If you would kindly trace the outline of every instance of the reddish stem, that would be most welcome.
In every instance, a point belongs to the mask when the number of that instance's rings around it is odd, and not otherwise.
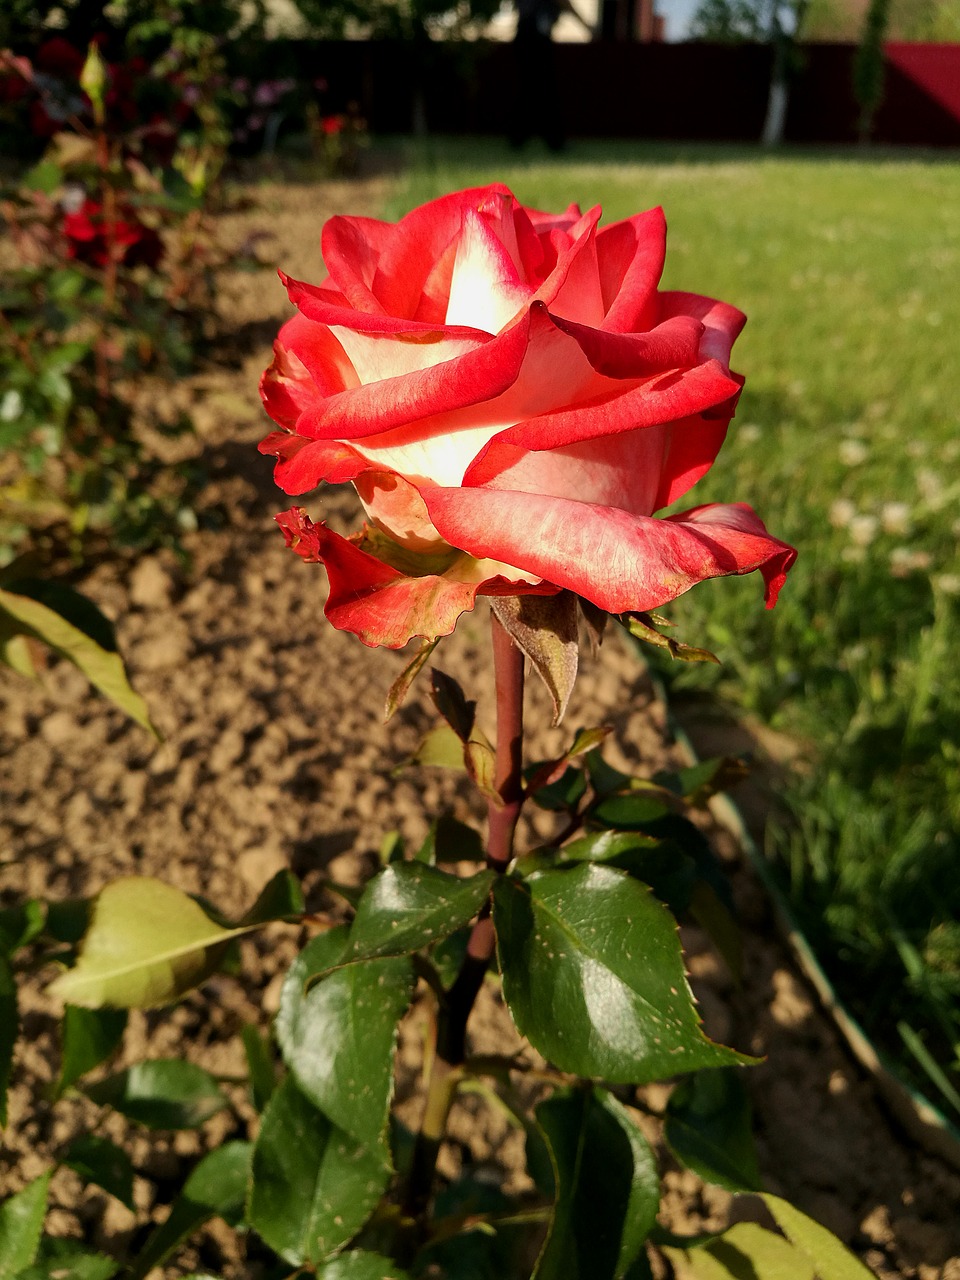
[[[404,1206],[405,1212],[420,1228],[428,1208],[438,1153],[464,1059],[467,1021],[495,950],[495,935],[489,902],[473,927],[463,965],[438,1012],[436,1050],[430,1076],[424,1122],[418,1135]],[[500,799],[489,801],[488,867],[503,873],[512,857],[514,835],[523,801],[522,757],[524,657],[495,615],[491,614],[497,709],[497,733],[495,783]]]
[[[488,805],[489,836],[488,841],[488,866],[502,872],[511,860],[514,835],[523,799],[522,754],[524,670],[523,655],[495,614],[491,613],[497,708],[497,731],[495,785],[501,800],[499,805],[492,799]]]

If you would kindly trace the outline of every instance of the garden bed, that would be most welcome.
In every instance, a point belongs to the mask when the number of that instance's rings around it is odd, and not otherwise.
[[[75,669],[53,665],[43,691],[0,675],[0,852],[4,903],[31,894],[53,899],[92,894],[118,874],[155,875],[240,915],[270,875],[288,865],[303,879],[310,907],[327,908],[324,877],[356,882],[374,870],[383,833],[397,829],[414,845],[425,836],[424,809],[482,818],[465,785],[446,771],[395,771],[434,719],[417,686],[391,725],[380,726],[384,693],[403,663],[400,655],[364,647],[323,620],[324,575],[287,552],[271,516],[286,505],[255,445],[266,429],[255,386],[288,305],[271,268],[228,276],[220,300],[221,335],[204,370],[174,393],[189,399],[209,480],[201,498],[201,531],[188,537],[189,571],[168,554],[94,567],[82,587],[117,623],[122,651],[165,739],[161,746],[88,690]],[[738,990],[698,929],[685,929],[689,968],[709,1033],[767,1060],[747,1074],[765,1184],[829,1226],[884,1279],[960,1280],[960,1177],[898,1132],[777,940],[768,902],[725,831],[710,825],[716,847],[728,864],[744,931],[746,981]],[[277,925],[244,947],[243,977],[217,977],[173,1010],[131,1016],[124,1057],[184,1056],[227,1078],[244,1070],[237,1030],[244,1021],[267,1028],[300,931]],[[245,1136],[256,1116],[238,1087],[233,1111],[214,1118],[198,1133],[132,1137],[137,1215],[61,1170],[53,1181],[51,1231],[87,1237],[113,1255],[163,1216],[184,1165],[226,1136]],[[38,979],[25,998],[24,1027],[0,1161],[3,1190],[13,1190],[48,1166],[71,1137],[90,1128],[118,1139],[126,1123],[75,1096],[52,1108],[43,1092],[58,1070],[52,1005]],[[259,255],[308,280],[320,275],[319,226],[333,211],[376,212],[390,189],[383,177],[352,184],[276,179],[248,185],[245,210],[223,217],[222,234],[233,243],[266,229]],[[567,723],[612,723],[610,762],[655,769],[676,761],[663,711],[634,653],[612,636],[577,684]],[[506,1179],[522,1179],[516,1134],[475,1094],[457,1105],[445,1159],[496,1167]],[[761,1211],[680,1171],[664,1151],[665,1224],[679,1232],[721,1227],[734,1215]],[[437,652],[436,660],[475,697],[485,679],[487,608],[482,605]],[[230,1278],[257,1275],[257,1251],[240,1257],[227,1232],[214,1225],[172,1261],[166,1275],[202,1268]],[[548,757],[561,747],[560,731],[550,729],[546,694],[532,681],[527,694],[531,752]],[[510,1042],[506,1013],[490,996],[482,1049]],[[328,494],[322,509],[335,528],[348,528],[355,515],[350,491]],[[416,1079],[418,1036],[404,1037],[399,1088],[408,1092]],[[640,1101],[654,1111],[665,1101],[663,1088],[643,1090]],[[644,1116],[643,1124],[656,1139],[658,1122]]]

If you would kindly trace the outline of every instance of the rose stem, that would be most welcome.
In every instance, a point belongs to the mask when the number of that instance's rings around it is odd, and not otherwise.
[[[406,1215],[421,1223],[430,1199],[437,1157],[465,1057],[466,1024],[495,948],[494,926],[488,903],[473,927],[463,965],[438,1013],[435,1057],[431,1066],[424,1116],[414,1151],[404,1208]],[[514,835],[523,801],[522,757],[524,657],[497,618],[491,613],[497,713],[497,738],[494,781],[500,800],[488,801],[488,867],[502,874],[511,860]]]

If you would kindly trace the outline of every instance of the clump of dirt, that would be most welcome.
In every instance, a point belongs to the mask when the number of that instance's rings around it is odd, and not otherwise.
[[[0,673],[0,856],[4,905],[31,895],[53,899],[92,894],[119,874],[153,875],[211,899],[227,914],[240,915],[269,876],[288,865],[302,878],[311,908],[329,907],[324,877],[356,883],[373,872],[384,831],[397,830],[415,847],[440,809],[480,824],[483,810],[460,777],[439,771],[395,771],[435,719],[420,688],[386,728],[382,723],[383,698],[406,656],[367,648],[324,622],[324,574],[287,552],[271,516],[286,505],[255,445],[268,428],[255,391],[273,336],[290,309],[272,268],[229,275],[220,294],[221,335],[204,370],[172,393],[186,400],[199,429],[200,461],[208,473],[200,531],[188,539],[189,571],[168,553],[96,566],[81,586],[116,621],[121,648],[166,740],[160,745],[91,693],[75,669],[52,663],[41,689]],[[738,989],[698,928],[684,928],[689,970],[709,1033],[766,1060],[748,1073],[765,1184],[829,1226],[885,1280],[960,1280],[960,1177],[900,1136],[777,941],[767,901],[725,832],[706,822],[715,845],[727,862],[744,931],[745,981]],[[49,1166],[73,1136],[93,1130],[127,1144],[137,1171],[134,1214],[63,1169],[54,1176],[49,1229],[121,1255],[163,1216],[183,1171],[200,1153],[226,1138],[253,1134],[257,1119],[242,1087],[228,1087],[232,1106],[195,1133],[147,1135],[77,1095],[51,1106],[44,1091],[58,1072],[55,1013],[40,976],[25,987],[21,1038],[0,1161],[3,1189],[14,1190]],[[285,970],[307,932],[276,925],[245,944],[243,977],[217,976],[175,1009],[132,1016],[119,1062],[182,1055],[225,1077],[244,1071],[237,1031],[246,1022],[268,1030]],[[320,278],[319,227],[334,211],[375,212],[389,185],[378,177],[356,183],[268,181],[247,186],[245,211],[224,216],[221,233],[235,244],[266,228],[275,239],[259,251],[298,277]],[[616,729],[606,755],[618,767],[651,771],[678,761],[653,690],[633,651],[612,637],[585,667],[567,715],[568,726],[609,723]],[[677,1168],[661,1143],[657,1118],[668,1088],[655,1085],[638,1097],[638,1120],[661,1151],[665,1190],[662,1221],[677,1232],[714,1228],[759,1212],[757,1201],[734,1199]],[[512,1192],[528,1190],[520,1140],[496,1109],[472,1094],[456,1106],[441,1168],[450,1173],[465,1162],[494,1172]],[[480,698],[480,718],[492,733],[485,605],[437,650],[436,662]],[[175,1257],[165,1275],[201,1267],[230,1278],[258,1275],[258,1258],[215,1223]],[[518,1041],[496,991],[486,988],[473,1026],[478,1050],[510,1052]],[[527,696],[530,759],[559,754],[570,731],[550,728],[548,695],[532,681]],[[416,1010],[404,1035],[398,1068],[399,1094],[414,1120],[421,1045]],[[337,527],[350,528],[358,514],[350,491],[330,490],[308,504]],[[526,840],[549,833],[550,815],[540,815]]]

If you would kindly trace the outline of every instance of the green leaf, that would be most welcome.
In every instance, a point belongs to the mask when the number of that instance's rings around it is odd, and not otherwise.
[[[336,968],[348,944],[347,929],[344,925],[312,939],[290,968],[283,986],[275,1030],[286,1063],[304,1094],[343,1131],[367,1147],[383,1144],[393,1086],[393,1066],[398,1022],[409,1005],[414,981],[412,965],[408,957],[373,961]],[[309,980],[318,973],[327,975],[308,988]]]
[[[408,763],[423,766],[459,769],[464,769],[464,744],[449,725],[443,724],[429,731]]]
[[[7,1095],[12,1069],[14,1051],[19,1032],[19,1023],[16,984],[10,963],[6,955],[0,953],[0,1127],[5,1126],[7,1121]]]
[[[150,877],[124,877],[107,885],[95,901],[91,924],[83,940],[77,965],[55,979],[48,990],[68,1002],[94,1009],[102,1006],[151,1008],[171,1002],[206,979],[216,968],[226,941],[254,927],[250,925],[228,930],[213,922],[198,904],[182,891]]]
[[[609,795],[619,790],[628,789],[633,781],[630,776],[625,774],[609,765],[603,758],[599,750],[595,750],[586,754],[585,761],[592,785],[599,798]]]
[[[491,801],[499,807],[503,802],[496,785],[496,757],[492,746],[482,737],[474,737],[465,743],[463,749],[464,763],[469,776],[485,798]]]
[[[121,1043],[127,1022],[127,1010],[103,1009],[91,1010],[68,1004],[65,1010],[62,1029],[62,1061],[55,1093],[56,1098],[84,1075],[109,1057]]]
[[[538,872],[524,880],[501,875],[494,889],[494,914],[505,997],[517,1027],[545,1057],[562,1069],[583,1076],[625,1083],[644,1083],[704,1067],[751,1061],[705,1038],[685,976],[675,920],[649,891],[624,873],[596,864],[581,864],[571,869]]]
[[[122,1114],[150,1129],[184,1129],[197,1127],[226,1106],[227,1102],[215,1079],[199,1066],[179,1059],[159,1059],[142,1062],[87,1087],[83,1091],[96,1103],[113,1107]]]
[[[92,915],[93,902],[87,899],[66,899],[48,903],[45,929],[45,933],[58,942],[73,945],[80,941],[89,926]]]
[[[442,940],[429,950],[429,959],[435,968],[441,984],[445,989],[449,989],[457,978],[466,958],[471,931],[470,926],[465,926]]]
[[[467,700],[459,683],[451,677],[434,667],[431,671],[431,695],[438,711],[454,731],[459,739],[465,744],[470,738],[474,728],[476,702]]]
[[[31,680],[39,680],[39,675],[27,637],[17,632],[17,625],[6,615],[0,612],[0,662],[25,678]],[[5,448],[10,441],[4,432],[0,430],[0,449]]]
[[[550,694],[554,707],[553,725],[561,722],[574,686],[578,670],[579,648],[577,597],[569,591],[563,591],[553,596],[545,597],[532,595],[491,597],[491,609],[519,649],[529,658]]]
[[[726,790],[744,780],[749,774],[749,767],[743,759],[734,757],[713,757],[682,769],[675,773],[658,773],[654,780],[684,798],[689,805],[704,805],[713,795]]]
[[[488,1182],[464,1172],[455,1182],[439,1188],[435,1199],[433,1219],[435,1226],[434,1238],[423,1247],[416,1260],[418,1277],[443,1277],[447,1280],[504,1280],[528,1276],[530,1270],[529,1249],[521,1247],[529,1241],[528,1224],[504,1222],[519,1207]]]
[[[21,185],[27,189],[40,191],[46,194],[50,194],[59,186],[63,179],[63,174],[59,166],[52,161],[40,161],[21,177]]]
[[[277,1072],[273,1054],[268,1037],[261,1035],[256,1027],[251,1024],[245,1024],[240,1032],[247,1063],[251,1095],[254,1106],[258,1113],[263,1111],[277,1084]]]
[[[732,1068],[700,1072],[679,1084],[670,1097],[667,1108],[664,1135],[669,1146],[679,1161],[706,1181],[733,1191],[759,1191],[761,1181],[751,1129],[751,1110],[748,1096],[739,1072]]]
[[[752,1223],[739,1223],[727,1230],[723,1235],[704,1244],[685,1250],[666,1248],[664,1252],[676,1269],[678,1276],[695,1280],[814,1280],[814,1271],[807,1258],[787,1240]]]
[[[395,863],[386,868],[370,881],[357,907],[357,913],[350,930],[349,943],[339,963],[346,964],[363,960],[408,954],[438,942],[472,919],[484,905],[495,877],[495,872],[485,870],[464,879],[420,863]]]
[[[46,1210],[48,1188],[51,1173],[47,1172],[30,1183],[21,1191],[0,1204],[0,1280],[11,1280],[34,1261],[39,1243]]]
[[[30,899],[25,903],[0,911],[0,952],[10,955],[31,942],[43,932],[46,913],[42,902],[37,899]]]
[[[550,785],[562,777],[569,763],[579,756],[593,750],[605,740],[612,730],[608,725],[579,731],[569,749],[560,757],[540,763],[527,771],[526,788],[531,793]]]
[[[248,1203],[248,1221],[270,1247],[292,1265],[321,1262],[348,1243],[375,1209],[389,1181],[390,1172],[379,1150],[367,1150],[341,1131],[300,1092],[290,1076],[276,1090],[264,1114],[253,1155],[252,1182]]]
[[[720,661],[711,651],[691,646],[662,634],[652,623],[657,622],[665,626],[665,620],[646,613],[622,614],[618,619],[636,639],[667,649],[671,657],[676,660],[690,662],[707,662],[720,665]]]
[[[762,1197],[780,1228],[791,1242],[810,1260],[819,1280],[874,1280],[872,1274],[832,1233],[783,1199],[765,1192]]]
[[[317,1280],[410,1280],[408,1272],[402,1270],[391,1260],[380,1255],[364,1251],[351,1251],[334,1259],[316,1271]]]
[[[299,917],[304,912],[305,906],[303,892],[299,880],[288,870],[282,870],[272,877],[261,891],[256,901],[241,921],[241,928],[265,924],[275,921]]]
[[[150,720],[146,703],[129,684],[123,662],[116,650],[112,625],[89,600],[61,584],[23,579],[0,588],[0,616],[14,623],[19,633],[41,640],[78,667],[93,685],[138,723],[156,736],[160,736]]]
[[[626,1109],[605,1090],[561,1090],[536,1108],[536,1118],[546,1138],[554,1168],[557,1189],[554,1214],[549,1236],[534,1273],[535,1280],[621,1280],[641,1253],[659,1208],[660,1188],[655,1156]]]
[[[605,831],[576,840],[560,849],[559,856],[563,863],[583,861],[597,862],[625,871],[651,888],[656,896],[676,914],[686,910],[690,903],[696,879],[696,869],[692,860],[671,841],[665,841],[641,832]]]
[[[474,828],[460,822],[448,813],[443,813],[432,823],[427,836],[420,848],[414,856],[416,861],[432,865],[439,862],[454,863],[465,861],[483,862],[486,856],[482,838]]]
[[[17,1280],[110,1280],[121,1268],[121,1264],[114,1259],[85,1248],[81,1242],[70,1238],[44,1236],[41,1240],[37,1257],[33,1265],[18,1273]]]
[[[82,1135],[71,1143],[61,1158],[63,1163],[73,1170],[82,1178],[99,1186],[133,1211],[133,1168],[128,1154],[106,1138],[90,1135]]]
[[[252,1143],[234,1141],[216,1148],[201,1159],[188,1176],[166,1219],[148,1238],[141,1252],[135,1258],[131,1273],[132,1280],[139,1280],[165,1260],[179,1244],[213,1217],[221,1217],[232,1223],[242,1218],[251,1165]]]
[[[415,655],[391,685],[386,698],[384,714],[384,723],[388,722],[400,707],[415,679],[433,652],[439,642],[439,638],[425,639]]]
[[[614,794],[607,797],[598,804],[592,814],[593,820],[606,827],[624,830],[646,830],[652,823],[669,815],[671,811],[671,803],[664,798],[670,793],[651,787],[622,794]]]
[[[587,789],[587,781],[582,768],[568,767],[558,780],[547,785],[539,786],[532,792],[532,800],[540,807],[549,811],[574,811]],[[536,771],[543,766],[533,766],[533,777]]]

